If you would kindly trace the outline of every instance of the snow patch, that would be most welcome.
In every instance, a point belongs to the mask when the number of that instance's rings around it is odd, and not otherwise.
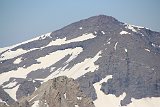
[[[133,31],[133,32],[137,32],[134,28],[134,26],[133,25],[129,25],[129,24],[124,27]]]
[[[160,98],[156,97],[153,97],[149,98],[136,99],[132,98],[131,100],[133,102],[128,105],[124,107],[158,107],[160,104]]]
[[[75,107],[80,107],[77,105],[75,105]]]
[[[100,81],[99,84],[103,84],[101,83],[106,82],[110,79],[112,79],[112,75],[109,75],[107,76]]]
[[[83,27],[78,28],[81,30],[82,28]]]
[[[71,49],[59,50],[55,52],[51,53],[50,54],[45,56],[46,57],[41,57],[37,59],[37,61],[42,63],[44,64],[40,67],[45,68],[48,66],[52,66],[51,65],[65,57],[65,56],[69,54],[74,56],[71,56],[72,59],[76,57],[77,56],[79,55],[76,55],[83,51],[83,48],[79,47],[75,47],[77,48]],[[71,60],[70,58],[69,60]]]
[[[143,36],[144,38],[144,34],[143,33],[139,33]]]
[[[148,49],[144,49],[149,52],[151,51]]]
[[[104,94],[100,89],[101,89],[101,85],[103,82],[107,82],[108,80],[112,78],[112,75],[109,75],[104,78],[99,82],[98,82],[93,85],[95,89],[97,94],[97,98],[94,102],[95,106],[98,107],[107,107],[105,106],[112,107],[119,107],[120,105],[120,101],[125,97],[125,93],[124,93],[118,97],[115,96],[110,94],[108,95]]]
[[[121,35],[128,34],[132,34],[126,31],[121,31],[120,33]]]
[[[0,98],[0,102],[4,102],[1,100]]]
[[[56,39],[56,40],[49,43],[46,47],[51,46],[57,45],[68,44],[73,42],[77,42],[84,41],[86,40],[95,38],[96,36],[91,33],[87,34],[83,34],[83,35],[76,38],[70,40],[66,40],[66,37],[61,39]]]
[[[17,64],[18,64],[22,61],[22,57],[21,57],[19,58],[18,58],[12,63]]]
[[[130,25],[137,28],[145,28],[145,27],[133,25]]]
[[[107,42],[107,44],[110,44],[112,42]]]
[[[95,106],[98,107],[107,107],[105,106],[112,107],[119,107],[120,105],[120,101],[125,97],[125,93],[118,97],[115,96],[110,94],[108,95],[104,94],[100,89],[101,89],[101,85],[103,82],[107,82],[108,80],[112,78],[112,75],[109,75],[107,76],[101,80],[101,81],[96,83],[93,85],[95,89],[97,94],[97,98],[94,102]]]
[[[49,104],[48,106],[46,99],[44,104],[47,106],[45,107],[49,107]]]
[[[57,67],[51,67],[50,69],[50,73],[51,72]]]
[[[37,101],[35,101],[33,105],[30,107],[39,107],[39,100]]]
[[[11,89],[4,89],[5,92],[9,94],[11,98],[12,98],[16,101],[17,101],[16,94],[17,91],[19,87],[19,85],[17,85],[17,86]]]
[[[10,49],[1,55],[0,60],[0,61],[3,60],[11,59],[15,57],[19,56],[28,52],[38,49],[39,48],[35,48],[28,50],[24,50],[20,48],[15,51],[11,51]]]
[[[101,56],[100,57],[101,51],[100,51],[92,58],[88,58],[86,59],[82,62],[75,65],[71,68],[69,69],[65,69],[65,67],[59,69],[54,72],[45,79],[45,81],[46,81],[54,77],[63,76],[72,77],[70,78],[76,79],[81,76],[88,72],[93,72],[99,68],[99,66],[94,64],[94,62],[98,60]],[[89,69],[86,69],[87,68]]]
[[[64,95],[64,96],[66,100],[66,92]]]
[[[111,40],[111,39],[110,37],[107,41],[107,42]]]
[[[40,36],[39,35],[39,39],[45,39],[46,37],[50,37],[51,38],[50,34],[52,33],[48,33]]]
[[[152,45],[153,47],[157,47],[156,46],[153,42]]]
[[[125,48],[125,49],[126,54],[128,50]]]
[[[97,98],[94,102],[95,106],[98,107],[121,107],[120,103],[122,99],[123,101],[124,97],[125,99],[126,93],[124,93],[118,97],[114,96],[116,95],[109,94],[107,95],[103,93],[100,89],[101,89],[101,85],[103,82],[107,82],[108,80],[112,78],[112,76],[110,75],[108,76],[107,76],[99,82],[98,82],[94,84],[93,85],[95,89],[97,94]],[[151,98],[134,99],[134,98],[131,99],[132,103],[131,103],[126,106],[121,106],[124,107],[158,107],[160,104],[160,98],[156,97],[153,97]]]
[[[103,34],[105,34],[105,32],[103,31],[100,32]]]
[[[152,43],[152,46],[155,47],[160,48],[160,45],[159,45]]]
[[[28,52],[28,51],[21,49],[16,49],[18,50],[14,51],[9,50],[1,55],[3,57],[0,57],[0,61],[3,60],[10,59],[16,57],[20,55]]]
[[[62,39],[56,39],[55,41],[51,41],[46,47],[57,45],[67,44],[66,43],[66,37]]]
[[[17,82],[15,81],[13,81],[8,84],[2,87],[5,88],[11,88],[15,86],[16,86]]]
[[[20,67],[16,70],[12,70],[8,72],[5,72],[0,75],[1,80],[0,81],[0,85],[4,83],[4,82],[9,80],[11,77],[22,78],[26,78],[27,74],[31,72],[32,71],[39,69],[48,67],[52,65],[63,58],[67,55],[69,54],[71,55],[75,50],[78,54],[77,50],[78,51],[82,52],[80,51],[84,48],[78,47],[77,47],[73,49],[71,48],[63,50],[59,50],[49,54],[50,55],[47,55],[43,57],[38,58],[37,61],[41,63],[35,64],[34,64],[26,68]]]
[[[5,103],[3,104],[7,105],[7,107],[9,106],[6,102],[1,99],[0,98],[0,103]]]
[[[77,97],[78,100],[81,100],[83,98],[81,97]]]
[[[107,44],[111,44],[110,43],[111,38],[110,37],[107,41]]]
[[[3,47],[5,48],[0,48],[0,53],[1,53],[9,49],[9,47]]]
[[[119,42],[116,42],[114,46],[115,51],[118,43]]]
[[[67,63],[68,63],[77,57],[83,50],[82,48],[78,48],[76,49],[74,50],[76,51],[73,51],[70,57],[66,62]]]

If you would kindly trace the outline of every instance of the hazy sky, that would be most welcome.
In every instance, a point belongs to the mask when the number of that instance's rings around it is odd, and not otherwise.
[[[120,21],[135,25],[144,26],[156,31],[160,31],[160,0],[0,0],[0,47],[8,46],[11,45],[27,40],[45,33],[50,32],[56,30],[73,22],[86,18],[96,15],[102,14],[109,15],[114,17]]]

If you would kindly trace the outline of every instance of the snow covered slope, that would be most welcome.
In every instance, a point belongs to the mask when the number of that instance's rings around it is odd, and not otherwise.
[[[24,96],[31,96],[34,91],[36,91],[41,84],[51,79],[61,76],[66,76],[75,79],[78,83],[82,91],[87,97],[92,99],[95,106],[98,107],[108,106],[117,107],[121,106],[132,107],[143,106],[147,107],[151,106],[156,107],[160,104],[160,33],[141,27],[122,23],[110,16],[99,15],[73,23],[59,30],[38,37],[10,47],[0,49],[0,102],[11,104]],[[34,103],[36,105],[38,101]]]

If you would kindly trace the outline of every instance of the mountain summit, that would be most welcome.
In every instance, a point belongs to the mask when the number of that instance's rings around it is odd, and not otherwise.
[[[144,27],[135,26],[123,23],[110,16],[101,15],[95,16],[73,23],[58,30],[18,44],[10,47],[4,48],[0,51],[0,106],[11,106],[16,107],[20,106],[33,107],[39,106],[40,107],[62,107],[104,107],[108,106],[113,107],[125,106],[130,107],[151,107],[149,106],[156,107],[160,104],[160,32],[156,32]]]

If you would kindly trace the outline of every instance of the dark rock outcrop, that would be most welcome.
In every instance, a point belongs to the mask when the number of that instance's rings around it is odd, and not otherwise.
[[[80,89],[78,83],[74,80],[70,78],[64,77],[66,76],[62,76],[50,80],[44,83],[30,96],[20,99],[19,101],[9,107],[30,107],[36,103],[37,100],[37,105],[39,105],[39,107],[75,107],[76,104],[79,107],[94,107],[93,101],[92,99],[87,97]]]

